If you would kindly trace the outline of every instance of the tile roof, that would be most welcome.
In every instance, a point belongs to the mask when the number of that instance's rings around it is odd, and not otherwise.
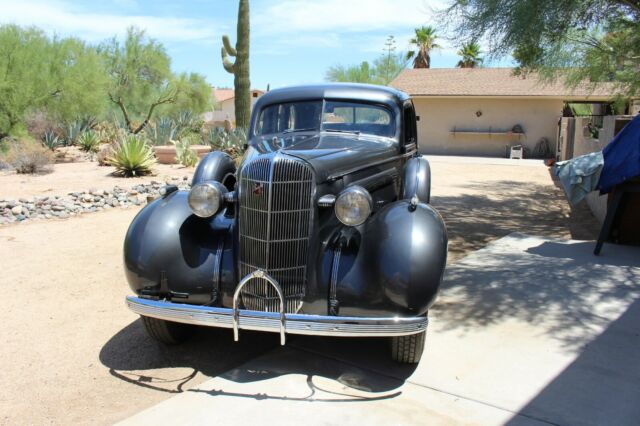
[[[223,102],[227,100],[235,98],[235,93],[234,89],[222,88],[212,88],[213,96],[217,102]],[[257,92],[260,96],[265,93],[263,90],[255,89],[251,89],[251,93]]]
[[[596,85],[584,84],[574,88],[568,88],[560,80],[550,83],[540,81],[536,74],[530,73],[525,77],[513,75],[513,68],[477,68],[473,69],[451,68],[433,68],[429,69],[406,69],[395,79],[389,85],[413,96],[505,96],[544,97],[591,98],[609,98],[616,93],[615,86],[611,83],[604,83]]]
[[[216,101],[218,102],[222,102],[235,97],[235,94],[233,89],[226,89],[214,88],[213,91],[213,95]]]

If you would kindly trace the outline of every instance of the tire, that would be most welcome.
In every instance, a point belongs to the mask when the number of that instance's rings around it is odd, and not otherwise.
[[[392,337],[391,341],[392,355],[393,360],[400,363],[415,364],[419,363],[424,349],[426,337],[426,330],[416,334],[405,336],[400,336]]]
[[[151,337],[157,341],[167,345],[176,345],[181,343],[188,339],[193,334],[193,327],[186,324],[172,322],[144,316],[141,317],[145,328],[150,337]]]

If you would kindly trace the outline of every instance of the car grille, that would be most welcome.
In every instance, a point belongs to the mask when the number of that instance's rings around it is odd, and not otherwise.
[[[258,269],[265,271],[279,282],[285,297],[285,312],[298,312],[301,307],[305,289],[307,262],[312,220],[314,181],[313,171],[305,163],[276,153],[276,155],[258,158],[243,167],[239,181],[239,226],[240,248],[239,258],[240,276],[243,277]],[[246,284],[241,291],[241,299],[245,309],[273,312],[279,311],[279,299],[275,290],[265,279],[255,279]]]

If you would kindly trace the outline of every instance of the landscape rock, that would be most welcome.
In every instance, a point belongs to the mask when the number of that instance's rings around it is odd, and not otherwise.
[[[17,201],[0,199],[0,226],[15,223],[22,223],[31,220],[43,220],[57,218],[67,218],[81,214],[90,213],[117,207],[125,209],[135,206],[139,206],[160,196],[160,190],[164,184],[153,180],[151,183],[137,184],[128,189],[116,185],[110,190],[99,190],[92,188],[87,191],[71,192],[63,196],[35,196],[31,198],[21,197]],[[168,184],[177,185],[179,189],[188,190],[190,186],[188,177],[171,177],[166,179]]]

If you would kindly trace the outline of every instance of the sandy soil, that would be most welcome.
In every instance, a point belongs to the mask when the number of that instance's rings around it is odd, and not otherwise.
[[[128,291],[124,278],[121,257],[123,235],[137,208],[82,215],[66,220],[37,222],[0,228],[0,289],[3,294],[0,304],[0,359],[2,383],[0,390],[0,424],[108,424],[124,418],[269,350],[278,345],[277,336],[243,332],[241,342],[232,346],[231,332],[201,329],[197,338],[180,347],[163,347],[147,338],[138,319],[125,308],[123,300]],[[543,235],[593,237],[595,222],[582,210],[571,210],[544,167],[509,166],[463,163],[438,159],[432,162],[433,180],[433,203],[443,215],[449,229],[451,261],[496,238],[514,231]],[[34,194],[45,189],[64,192],[79,190],[70,177],[62,180],[57,173],[40,181],[40,177],[33,178],[32,184],[24,184]],[[113,182],[100,168],[100,173],[83,181],[87,186]],[[3,175],[0,196],[6,196],[5,179],[17,179]]]
[[[155,175],[135,178],[124,178],[111,176],[114,167],[99,167],[96,162],[79,162],[75,163],[60,163],[53,165],[53,171],[45,174],[33,175],[18,174],[13,171],[0,170],[0,199],[17,199],[21,197],[29,198],[35,196],[65,195],[75,191],[85,191],[93,189],[102,190],[110,190],[116,185],[126,188],[142,183],[148,183],[154,180],[164,182],[171,177],[180,177],[193,174],[194,168],[186,168],[180,165],[168,165],[158,164],[154,167]]]

